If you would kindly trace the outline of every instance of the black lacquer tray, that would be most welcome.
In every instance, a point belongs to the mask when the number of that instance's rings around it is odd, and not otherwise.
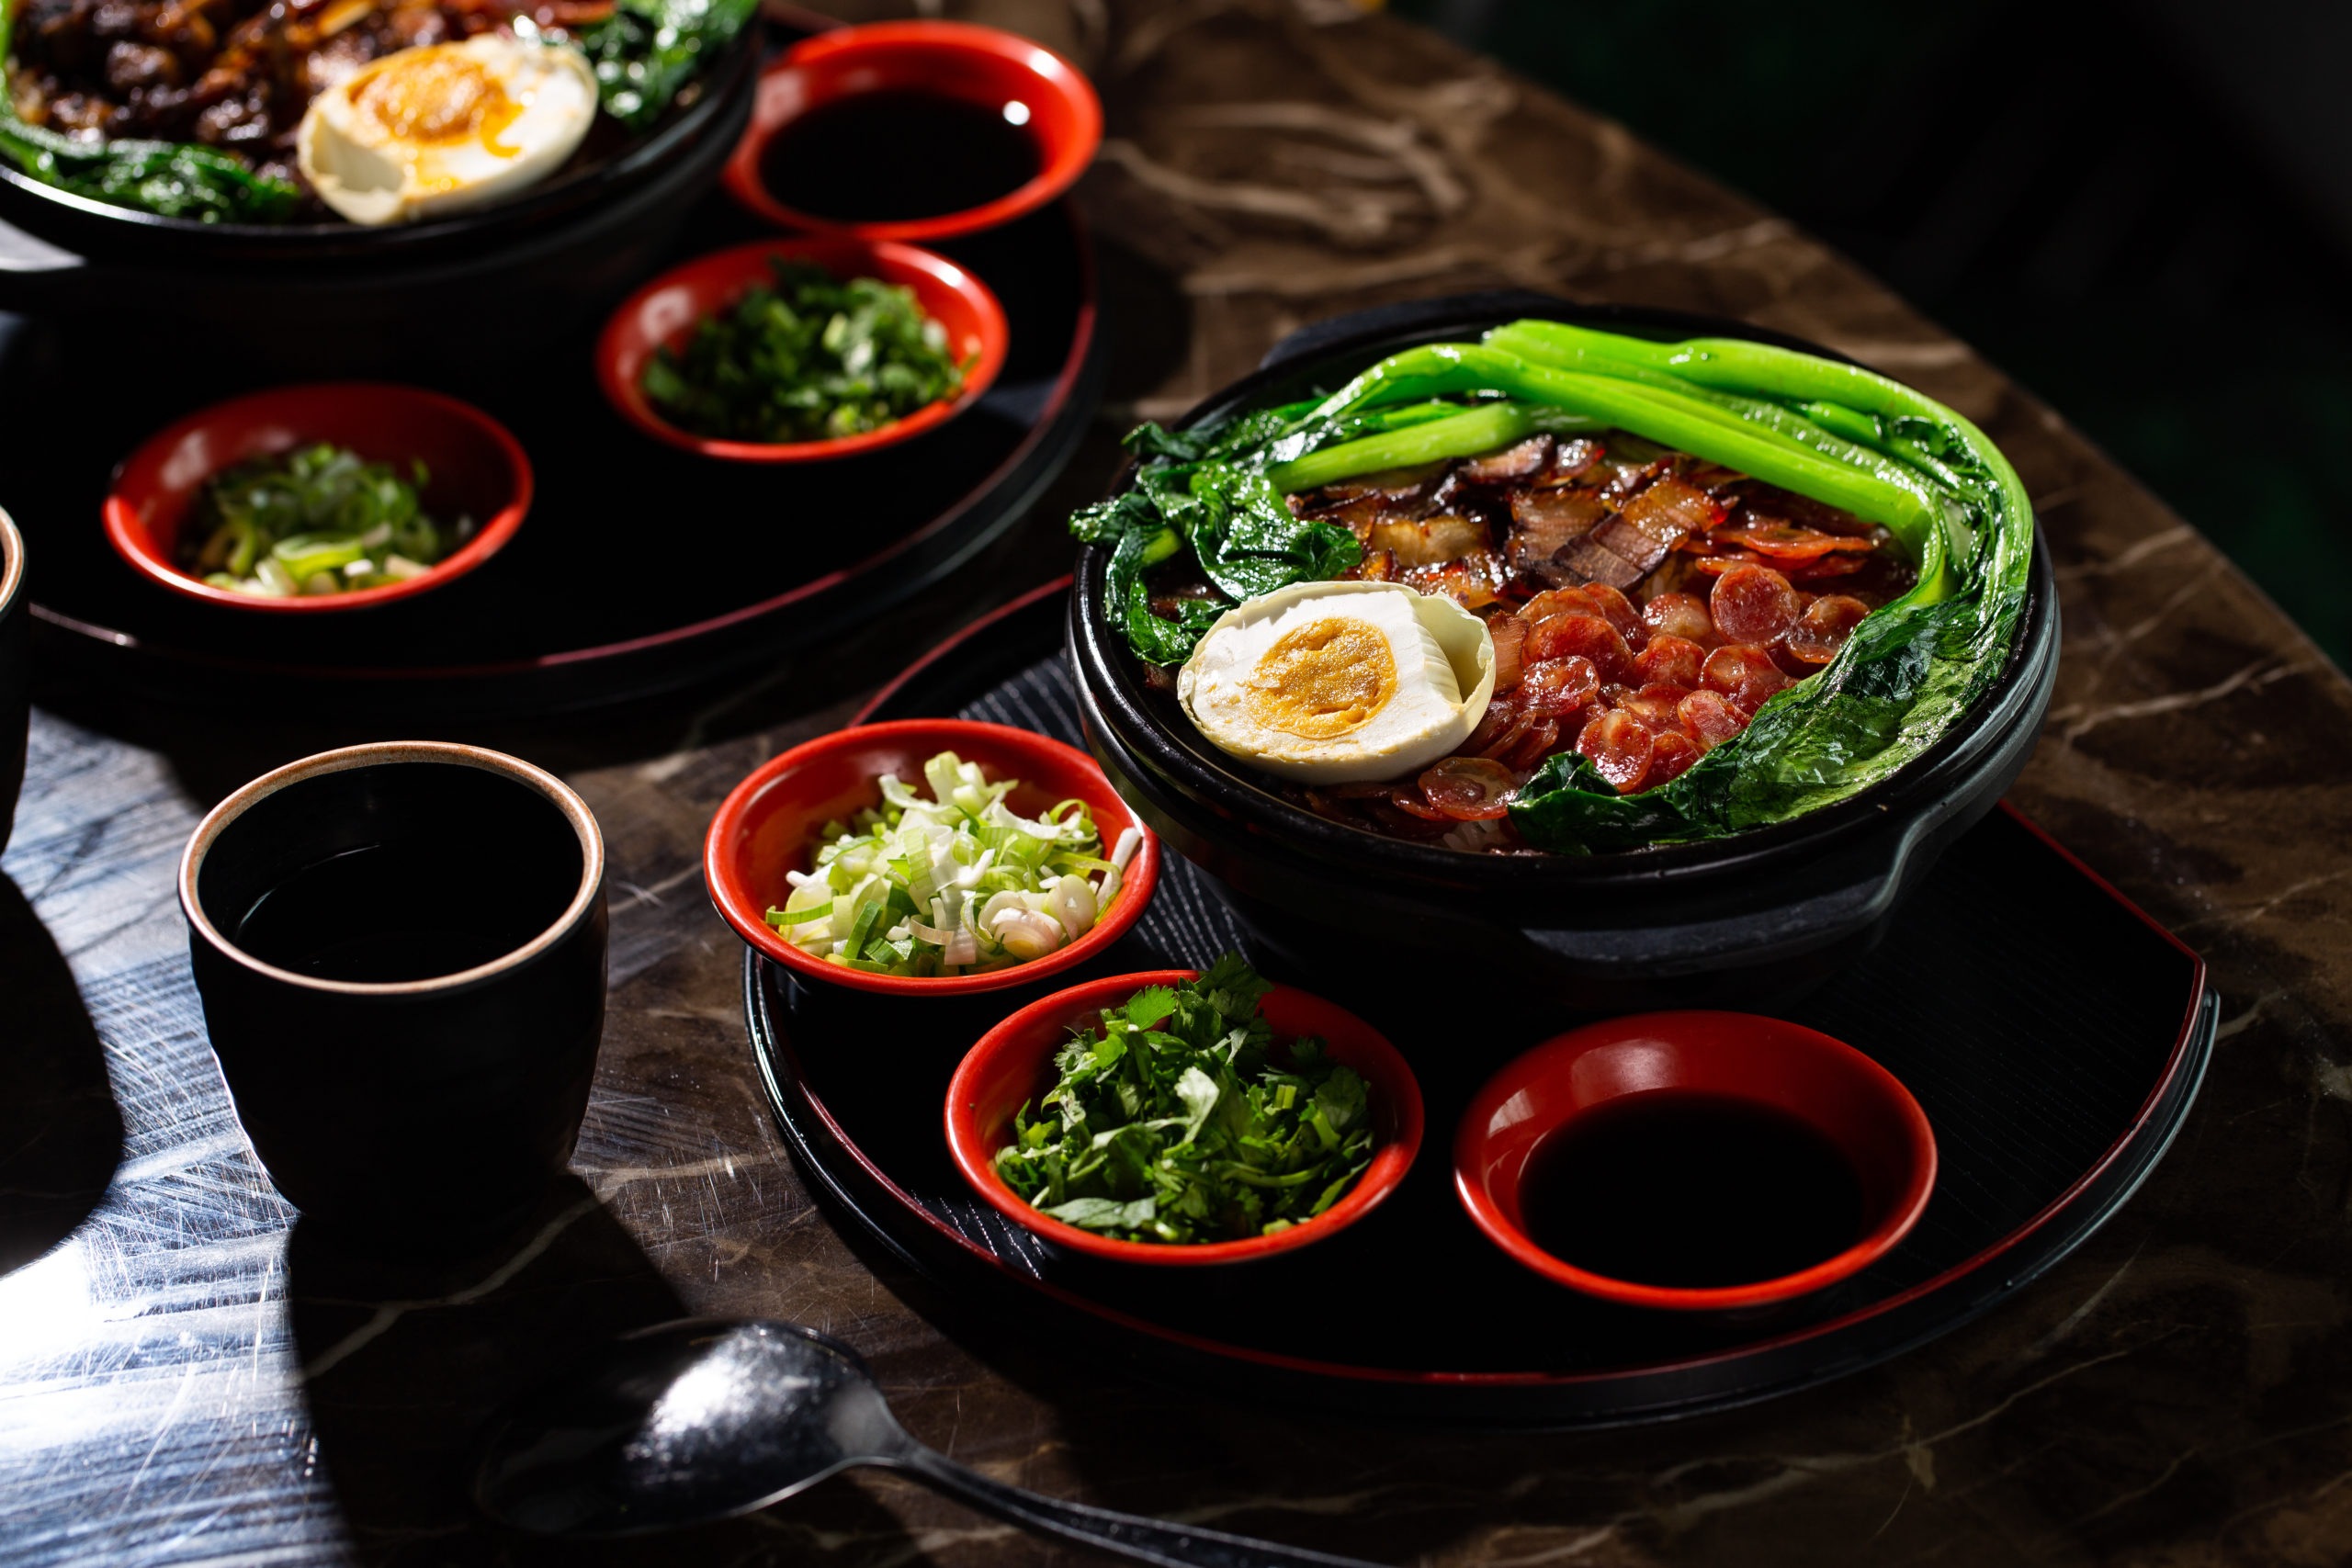
[[[379,719],[526,715],[621,705],[836,640],[953,573],[1012,528],[1075,449],[1095,401],[1101,372],[1092,254],[1080,216],[1065,202],[1004,228],[938,247],[985,279],[1007,310],[1012,348],[1000,379],[976,406],[936,431],[861,457],[820,464],[752,465],[718,462],[663,446],[627,426],[596,389],[591,328],[537,354],[484,353],[458,374],[436,354],[408,378],[476,402],[512,429],[534,463],[537,496],[514,541],[479,570],[427,595],[337,616],[251,615],[179,598],[138,578],[104,539],[99,509],[115,466],[150,432],[199,407],[274,381],[231,357],[175,355],[86,319],[50,321],[0,316],[0,428],[9,432],[0,497],[27,536],[41,673],[173,701],[234,707],[258,701],[285,711],[359,703]],[[664,264],[763,234],[710,197]],[[334,332],[331,320],[256,323],[254,331]],[[484,300],[484,310],[529,310],[522,300]]]
[[[1095,964],[1027,991],[914,1004],[799,985],[780,968],[747,953],[745,1008],[770,1102],[805,1171],[891,1250],[992,1320],[1100,1336],[1156,1372],[1218,1384],[1240,1398],[1404,1419],[1532,1426],[1601,1426],[1724,1408],[1823,1382],[1883,1360],[1959,1325],[2029,1283],[2116,1213],[2162,1156],[2193,1100],[2212,1046],[2217,1010],[2199,958],[2020,817],[2002,809],[1964,836],[1916,891],[1879,949],[1785,1015],[1860,1046],[1901,1077],[1929,1114],[1942,1163],[1932,1204],[1914,1235],[1867,1273],[1815,1298],[1735,1318],[1648,1313],[1586,1300],[1519,1269],[1472,1228],[1451,1188],[1453,1126],[1478,1084],[1508,1057],[1577,1021],[1544,1005],[1487,996],[1475,975],[1432,965],[1426,973],[1268,973],[1333,998],[1383,1029],[1412,1062],[1426,1100],[1430,1130],[1416,1168],[1388,1204],[1344,1234],[1284,1257],[1229,1270],[1132,1270],[1059,1252],[1015,1228],[971,1196],[947,1160],[941,1124],[947,1077],[980,1032],[1040,991],[1104,974],[1204,962],[1230,945],[1253,952],[1253,935],[1192,866],[1170,855],[1154,902],[1132,932]],[[963,715],[1080,740],[1061,639],[1064,592],[1054,584],[981,623],[893,683],[863,717]]]

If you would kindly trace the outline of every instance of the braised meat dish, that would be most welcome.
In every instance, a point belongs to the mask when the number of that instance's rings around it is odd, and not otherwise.
[[[495,0],[22,0],[10,34],[9,93],[17,116],[28,124],[65,133],[207,145],[243,155],[257,173],[300,184],[294,155],[294,135],[312,98],[372,60],[408,48],[459,40],[499,28],[522,13],[542,27],[579,26],[611,14],[611,0],[562,0],[526,7]]]
[[[1290,790],[1320,815],[1396,836],[1444,840],[1455,848],[1519,849],[1506,803],[1550,755],[1573,748],[1621,795],[1668,783],[1712,748],[1741,733],[1768,698],[1827,665],[1865,615],[1906,592],[1917,573],[1886,528],[1725,468],[1612,430],[1597,438],[1539,435],[1498,452],[1328,485],[1287,498],[1295,513],[1344,523],[1363,543],[1364,560],[1351,575],[1446,594],[1486,618],[1496,649],[1496,695],[1463,750],[1410,779]]]

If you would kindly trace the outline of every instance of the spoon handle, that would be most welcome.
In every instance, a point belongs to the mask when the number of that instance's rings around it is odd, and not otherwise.
[[[1046,1534],[1164,1568],[1377,1568],[1361,1560],[1276,1544],[1199,1528],[1179,1525],[1054,1499],[991,1480],[926,1448],[910,1443],[895,1462],[926,1483],[978,1510],[1030,1531]]]

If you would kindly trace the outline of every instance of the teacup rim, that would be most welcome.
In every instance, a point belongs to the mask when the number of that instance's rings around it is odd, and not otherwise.
[[[5,508],[0,508],[0,615],[12,608],[23,584],[26,551],[21,532]]]
[[[294,761],[246,783],[216,804],[198,824],[183,852],[178,875],[178,897],[191,930],[218,953],[256,974],[307,990],[352,996],[410,997],[457,991],[526,964],[562,940],[593,908],[604,880],[605,854],[601,830],[584,800],[555,775],[518,758],[488,748],[453,741],[390,740],[339,748]],[[207,854],[224,830],[260,802],[293,784],[342,771],[387,764],[433,763],[468,767],[509,777],[547,797],[570,821],[582,845],[582,881],[562,913],[527,942],[487,963],[443,976],[397,982],[343,981],[302,974],[263,961],[227,938],[205,912],[196,888]]]

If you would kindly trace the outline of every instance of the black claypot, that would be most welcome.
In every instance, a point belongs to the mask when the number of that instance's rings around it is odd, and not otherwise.
[[[292,374],[351,376],[443,358],[456,364],[565,339],[650,270],[689,210],[715,184],[750,118],[758,55],[755,26],[733,41],[660,121],[605,158],[567,172],[516,198],[434,220],[371,228],[340,221],[282,225],[209,224],[159,216],[66,193],[0,162],[0,310],[74,320],[118,333],[150,356],[158,329],[181,349],[228,353],[239,363]]]
[[[550,774],[494,751],[444,742],[385,742],[323,753],[281,768],[235,791],[199,824],[181,862],[179,891],[209,1039],[246,1133],[277,1189],[312,1221],[422,1251],[501,1229],[532,1209],[569,1160],[589,1093],[604,1017],[608,924],[602,837],[584,802]],[[365,895],[322,899],[311,876],[375,855],[376,879],[325,886]]]
[[[0,513],[0,852],[6,848],[27,761],[30,671],[29,598],[25,590],[25,550],[22,537],[4,511]]]
[[[1429,961],[1464,960],[1480,985],[1508,983],[1593,1012],[1661,1006],[1768,1006],[1802,995],[1871,947],[1903,898],[1947,847],[1990,810],[2024,766],[2052,694],[2059,640],[2055,586],[2046,546],[2037,537],[2029,596],[2007,662],[1995,686],[1926,753],[1877,786],[1793,820],[1722,840],[1589,856],[1483,856],[1390,839],[1332,822],[1289,803],[1197,734],[1170,690],[1155,688],[1119,633],[1106,598],[1107,549],[1081,549],[1070,609],[1069,654],[1087,739],[1115,787],[1170,844],[1224,885],[1263,939],[1307,975],[1396,975],[1399,985],[1442,984]],[[1217,393],[1185,417],[1184,425],[1334,389],[1381,356],[1422,343],[1464,339],[1512,318],[1540,316],[1661,339],[1734,334],[1836,358],[1821,347],[1739,323],[1664,311],[1578,305],[1538,296],[1471,296],[1379,312],[1364,331],[1309,329],[1299,350]]]

